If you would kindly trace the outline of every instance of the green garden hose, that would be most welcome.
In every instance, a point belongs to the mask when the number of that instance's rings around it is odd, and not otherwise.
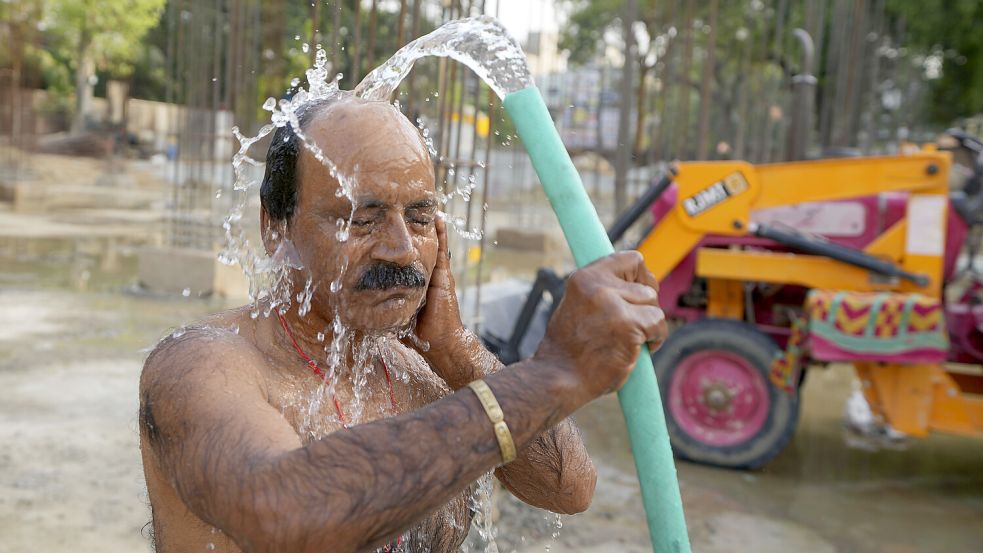
[[[643,349],[634,371],[618,394],[620,404],[626,423],[639,480],[650,536],[655,553],[690,553],[690,546],[676,472],[668,435],[660,393],[647,347]],[[581,267],[614,252],[613,247],[576,170],[555,128],[539,90],[532,86],[504,96],[504,105],[514,123],[558,219],[577,265]]]

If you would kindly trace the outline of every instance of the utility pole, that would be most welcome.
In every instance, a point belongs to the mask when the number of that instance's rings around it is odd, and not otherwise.
[[[631,126],[631,102],[633,87],[633,73],[635,53],[637,47],[634,39],[633,24],[637,16],[637,0],[626,0],[622,17],[625,46],[620,93],[619,123],[618,130],[618,142],[616,146],[615,177],[615,217],[623,211],[627,204],[626,192],[628,171],[630,167],[632,142],[629,135]]]

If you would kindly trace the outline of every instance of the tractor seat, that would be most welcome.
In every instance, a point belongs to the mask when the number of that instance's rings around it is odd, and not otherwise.
[[[812,358],[822,361],[873,361],[903,363],[939,363],[946,360],[949,344],[943,307],[939,300],[916,294],[851,292],[823,290],[812,290],[807,296],[805,307],[808,326],[805,335]]]
[[[954,209],[961,219],[969,226],[973,226],[983,224],[983,196],[970,196],[960,190],[950,192],[950,201]]]

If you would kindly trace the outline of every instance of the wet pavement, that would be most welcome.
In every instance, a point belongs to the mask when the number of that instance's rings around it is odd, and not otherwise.
[[[154,297],[138,292],[134,285],[134,260],[125,246],[112,256],[98,246],[80,248],[65,238],[49,238],[49,243],[0,242],[0,445],[0,553],[35,551],[148,551],[150,545],[141,531],[149,518],[139,456],[136,424],[138,375],[145,351],[170,329],[225,306],[219,300]],[[843,406],[854,385],[848,366],[812,371],[804,387],[800,427],[791,445],[762,472],[728,471],[681,462],[677,464],[693,547],[696,552],[753,551],[757,552],[938,553],[983,551],[983,441],[940,435],[909,442],[900,448],[873,448],[871,442],[859,442],[842,428]],[[640,552],[649,550],[639,493],[617,400],[608,396],[586,407],[575,416],[601,472],[595,502],[586,514],[563,518],[559,529],[555,518],[521,505],[503,492],[498,494],[498,551]],[[0,228],[6,214],[0,209]]]
[[[787,449],[761,472],[735,472],[678,461],[678,472],[694,551],[709,552],[740,551],[776,552],[783,551],[883,553],[983,551],[983,444],[978,440],[940,435],[906,443],[903,448],[870,450],[872,446],[842,429],[842,408],[854,385],[848,367],[841,366],[812,372],[804,388],[802,418],[794,439]],[[631,459],[625,452],[626,439],[613,399],[605,399],[585,409],[578,417],[594,458],[624,474],[632,473]],[[627,511],[640,512],[640,498],[634,493],[626,506],[611,505],[625,517]]]

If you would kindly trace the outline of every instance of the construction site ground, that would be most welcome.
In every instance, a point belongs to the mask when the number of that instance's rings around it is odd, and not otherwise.
[[[33,164],[44,169],[43,202],[32,209],[0,202],[0,444],[0,553],[98,551],[109,553],[150,550],[146,530],[149,514],[138,446],[136,385],[147,350],[175,327],[235,303],[233,299],[157,295],[137,287],[136,251],[160,241],[167,210],[167,181],[150,164],[137,164],[106,182],[104,161],[38,155]],[[761,472],[740,472],[678,462],[678,472],[693,548],[695,552],[940,553],[980,550],[983,537],[983,441],[942,435],[890,445],[855,437],[843,427],[843,405],[856,384],[848,366],[811,371],[804,387],[800,425],[791,445]],[[559,529],[553,517],[522,505],[501,490],[496,497],[498,552],[649,552],[645,519],[626,435],[615,397],[604,397],[575,414],[600,474],[594,503],[586,513],[563,518]],[[499,253],[496,274],[529,276],[537,256]],[[491,216],[509,220],[491,204]]]

